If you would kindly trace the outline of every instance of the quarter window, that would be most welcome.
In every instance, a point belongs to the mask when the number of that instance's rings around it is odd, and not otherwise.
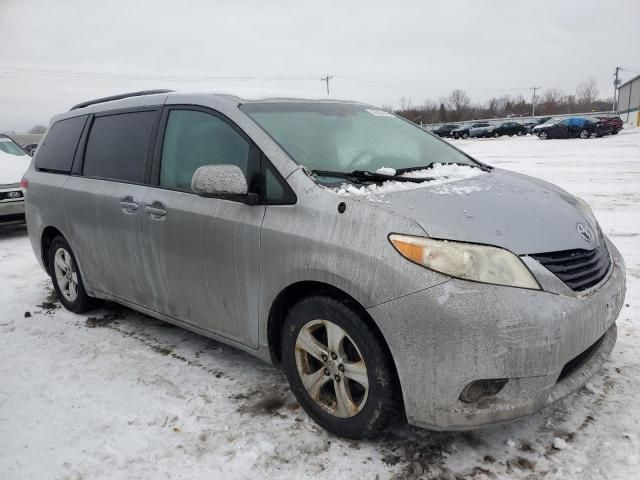
[[[84,115],[59,121],[53,124],[45,137],[43,142],[38,147],[34,162],[36,169],[40,169],[52,172],[69,173],[72,166],[77,146],[81,133],[86,121],[87,116]]]
[[[145,164],[155,117],[157,111],[140,111],[95,117],[87,143],[84,162],[83,174],[87,176],[112,179],[128,182],[144,183]]]
[[[250,149],[249,144],[243,137],[226,122],[218,117],[204,112],[192,110],[172,110],[169,114],[163,142],[160,172],[160,186],[190,192],[192,176],[197,168],[204,165],[228,164],[237,165],[247,177],[248,162]]]

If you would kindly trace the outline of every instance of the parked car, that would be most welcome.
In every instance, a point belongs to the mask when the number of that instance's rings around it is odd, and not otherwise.
[[[24,222],[24,197],[20,183],[23,176],[27,170],[31,161],[31,157],[15,142],[8,135],[0,134],[0,224],[4,225]]]
[[[486,132],[494,127],[494,125],[493,124],[489,124],[484,126],[478,127],[474,127],[469,129],[469,137],[474,138],[486,137],[485,136]]]
[[[503,123],[488,129],[484,133],[484,137],[499,137],[503,135],[513,136],[514,135],[520,136],[526,134],[526,128],[522,124],[515,122],[503,122]]]
[[[531,122],[528,122],[524,124],[524,125],[526,129],[526,133],[531,134],[533,133],[533,127],[534,129],[537,125],[541,125],[546,123],[553,119],[551,118],[553,117],[541,117]]]
[[[437,135],[440,137],[451,137],[451,132],[456,129],[460,126],[456,124],[445,124],[433,130],[432,129],[432,133]]]
[[[554,138],[558,139],[567,138],[579,138],[586,139],[594,135],[599,137],[605,134],[606,130],[598,123],[582,117],[569,117],[571,118],[559,119],[534,127],[533,132],[536,135],[542,140],[550,139]]]
[[[489,127],[491,123],[485,122],[477,122],[473,123],[468,123],[463,125],[456,129],[452,130],[451,134],[452,138],[457,139],[461,138],[464,139],[468,138],[470,134],[470,129],[474,128],[485,127]]]
[[[624,122],[618,117],[596,117],[597,121],[599,121],[602,127],[606,132],[608,134],[614,135],[618,133],[618,132],[623,129]]]
[[[224,95],[157,92],[135,93],[86,102],[54,117],[25,178],[28,233],[36,257],[50,277],[61,304],[73,312],[85,312],[99,299],[107,299],[226,343],[282,367],[301,406],[318,424],[337,435],[353,438],[372,437],[396,419],[407,419],[410,424],[440,430],[470,429],[527,415],[580,388],[605,361],[616,342],[616,321],[625,297],[625,266],[619,251],[603,233],[589,205],[548,182],[488,166],[405,120],[369,105],[354,102],[273,99],[247,100]],[[467,194],[446,193],[430,180],[454,181]],[[372,198],[383,189],[386,202]]]
[[[29,144],[23,145],[23,149],[30,155],[33,156],[37,147],[38,144],[36,143],[33,143]]]

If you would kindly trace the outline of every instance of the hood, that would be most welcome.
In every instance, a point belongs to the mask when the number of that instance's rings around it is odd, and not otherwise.
[[[6,185],[19,183],[29,167],[32,159],[29,155],[23,155],[19,156],[0,151],[0,185]]]
[[[600,243],[599,229],[590,209],[564,190],[547,182],[524,175],[497,169],[490,172],[470,178],[447,183],[385,194],[383,202],[377,201],[375,205],[416,221],[430,237],[499,246],[520,255],[542,253],[579,248],[592,249]],[[592,241],[587,241],[578,233],[578,223],[588,226],[592,233]]]

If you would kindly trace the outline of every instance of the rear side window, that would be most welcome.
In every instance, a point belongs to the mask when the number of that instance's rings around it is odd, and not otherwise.
[[[36,169],[62,173],[70,173],[78,142],[88,116],[84,115],[59,121],[53,124],[41,145],[39,145],[34,161]]]
[[[143,183],[146,159],[155,118],[157,111],[143,111],[108,115],[95,117],[87,142],[84,159],[83,174],[87,176],[119,180],[128,182]]]

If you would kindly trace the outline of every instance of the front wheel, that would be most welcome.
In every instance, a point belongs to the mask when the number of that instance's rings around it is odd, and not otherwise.
[[[525,133],[521,131],[517,131],[516,135],[519,136],[521,136]]]
[[[396,419],[401,409],[397,400],[401,396],[391,361],[381,343],[355,308],[346,302],[323,296],[312,296],[300,301],[290,309],[285,320],[282,341],[282,363],[293,392],[300,404],[313,420],[325,429],[338,436],[355,439],[373,437]]]
[[[465,133],[462,134],[462,138],[465,139],[467,139],[469,136],[469,134],[465,132]]]
[[[93,300],[86,293],[80,272],[74,255],[67,241],[62,236],[58,236],[53,239],[49,248],[49,268],[55,290],[58,298],[65,308],[75,313],[82,313],[90,309],[93,305]]]
[[[580,133],[580,135],[579,135],[581,139],[586,139],[590,137],[590,133],[585,129],[583,129]]]
[[[538,134],[538,136],[541,140],[545,140],[548,139],[548,133],[543,131]]]

